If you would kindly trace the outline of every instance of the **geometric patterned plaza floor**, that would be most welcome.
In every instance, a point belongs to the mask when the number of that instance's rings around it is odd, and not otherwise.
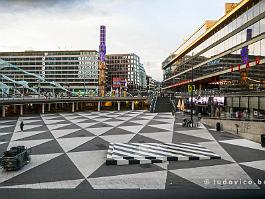
[[[24,145],[31,148],[32,156],[31,162],[18,171],[7,172],[0,168],[0,188],[17,189],[21,188],[42,189],[92,189],[97,190],[136,189],[161,190],[182,188],[186,186],[193,189],[264,189],[265,171],[265,149],[259,144],[225,132],[218,132],[203,125],[199,128],[185,128],[180,125],[184,116],[178,113],[175,120],[170,113],[152,113],[145,111],[104,111],[102,112],[84,112],[47,114],[4,119],[0,119],[0,153],[13,146]],[[219,155],[221,159],[168,162],[142,165],[124,165],[120,166],[114,165],[109,166],[105,164],[109,143],[185,143],[198,144]],[[21,119],[25,124],[23,133],[19,130],[19,126]]]

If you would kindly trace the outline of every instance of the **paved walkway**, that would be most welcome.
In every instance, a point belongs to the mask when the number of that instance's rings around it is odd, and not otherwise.
[[[21,145],[32,147],[32,162],[19,171],[13,172],[6,172],[0,169],[0,190],[16,189],[27,188],[42,190],[63,189],[94,191],[99,190],[173,190],[181,190],[186,189],[199,191],[220,189],[221,190],[260,190],[265,188],[265,149],[258,144],[224,132],[217,132],[202,125],[198,128],[185,128],[181,126],[182,119],[186,116],[177,113],[175,123],[171,113],[152,113],[141,111],[125,111],[123,112],[88,112],[53,114],[47,114],[35,116],[14,118],[4,120],[0,120],[0,153],[12,146]],[[216,154],[221,156],[221,159],[179,161],[140,165],[113,165],[107,166],[105,162],[109,143],[170,143],[191,145],[201,145]],[[21,119],[25,125],[25,131],[20,133],[19,126]]]

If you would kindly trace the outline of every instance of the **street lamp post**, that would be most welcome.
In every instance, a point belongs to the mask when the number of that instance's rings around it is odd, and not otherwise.
[[[192,63],[191,76],[191,88],[192,86],[191,93],[191,105],[190,109],[191,111],[190,110],[192,126],[193,128],[193,65]],[[193,52],[192,54],[192,59],[193,57]]]

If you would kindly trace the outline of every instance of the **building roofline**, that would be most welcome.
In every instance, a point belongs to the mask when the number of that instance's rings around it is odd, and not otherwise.
[[[6,51],[0,52],[0,54],[3,53],[35,53],[50,52],[99,52],[96,50],[46,50],[48,51],[42,50],[27,50],[23,51]]]
[[[217,20],[216,19],[216,23],[206,31],[188,46],[184,49],[177,55],[168,63],[162,68],[164,68],[171,64],[182,55],[191,48],[199,42],[205,37],[209,34],[211,33],[217,28],[228,20],[243,8],[247,5],[249,5],[247,4],[253,1],[251,0],[241,0],[241,2],[239,2],[235,8],[228,13],[223,16]]]

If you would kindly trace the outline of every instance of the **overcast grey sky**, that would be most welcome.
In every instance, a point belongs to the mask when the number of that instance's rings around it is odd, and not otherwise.
[[[141,60],[145,67],[147,74],[158,80],[162,80],[161,62],[183,42],[188,36],[208,19],[218,19],[224,15],[224,5],[227,0],[0,0],[0,25],[1,29],[0,34],[0,51],[48,50],[98,50],[99,40],[99,25],[107,25],[107,53],[134,53],[140,56]],[[228,0],[228,2],[238,2],[241,0]]]

